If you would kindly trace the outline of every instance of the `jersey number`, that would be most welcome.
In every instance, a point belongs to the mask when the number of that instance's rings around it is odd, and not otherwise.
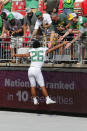
[[[38,61],[43,62],[43,54],[42,56],[43,52],[44,51],[32,51],[32,55],[33,54],[31,58],[33,62],[34,61]]]

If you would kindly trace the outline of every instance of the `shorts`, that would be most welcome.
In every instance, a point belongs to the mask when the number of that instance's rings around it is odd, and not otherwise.
[[[66,16],[72,13],[73,13],[73,9],[65,8],[64,10],[63,8],[63,12]]]
[[[41,87],[45,86],[44,81],[44,79],[40,68],[34,67],[30,67],[28,70],[28,76],[31,86],[32,87],[36,87],[36,83]]]

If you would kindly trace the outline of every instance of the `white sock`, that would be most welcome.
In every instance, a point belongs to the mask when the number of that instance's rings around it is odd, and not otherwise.
[[[35,97],[33,97],[33,100],[37,100],[37,98]]]
[[[46,100],[50,99],[49,95],[48,97],[47,95]]]

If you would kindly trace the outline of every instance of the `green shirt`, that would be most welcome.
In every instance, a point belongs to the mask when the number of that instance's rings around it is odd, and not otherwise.
[[[63,8],[66,8],[73,9],[75,0],[63,0]]]
[[[65,27],[69,22],[65,14],[61,13],[59,16],[59,19],[57,23],[57,26],[61,26]]]
[[[0,36],[2,33],[2,29],[3,25],[2,18],[0,15]]]
[[[51,30],[56,31],[56,27],[61,27],[59,26],[66,27],[64,26],[68,25],[69,22],[65,14],[61,13],[59,16],[59,20],[56,22],[52,22],[51,26]],[[64,32],[64,31],[63,30],[63,32]]]
[[[33,9],[38,8],[38,0],[26,0],[26,7],[35,8]]]
[[[8,9],[6,10],[11,11],[12,3],[13,2],[9,2],[3,6],[3,9]],[[3,0],[5,1],[7,0]]]
[[[75,24],[72,20],[70,27],[72,29],[77,29],[77,30],[81,29],[81,26],[80,21],[82,18],[82,16],[79,16],[78,20]]]
[[[77,29],[78,31],[79,27],[79,22],[77,21],[76,23],[72,22],[71,23],[70,28],[73,29]]]

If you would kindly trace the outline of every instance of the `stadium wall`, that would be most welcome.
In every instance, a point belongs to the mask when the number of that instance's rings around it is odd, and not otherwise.
[[[77,113],[86,114],[87,112],[87,73],[87,69],[74,69],[66,68],[68,69],[60,68],[43,68],[43,73],[47,89],[50,96],[54,101],[55,99],[57,103],[52,105],[46,105],[45,103],[45,99],[42,94],[41,89],[40,89],[37,84],[37,97],[39,101],[40,104],[38,106],[34,106],[32,100],[30,89],[31,89],[27,74],[27,68],[23,69],[24,68],[17,69],[13,67],[9,68],[2,68],[0,71],[0,108],[4,108],[27,109],[34,111],[36,110],[41,111],[48,111],[60,112],[73,113]]]

